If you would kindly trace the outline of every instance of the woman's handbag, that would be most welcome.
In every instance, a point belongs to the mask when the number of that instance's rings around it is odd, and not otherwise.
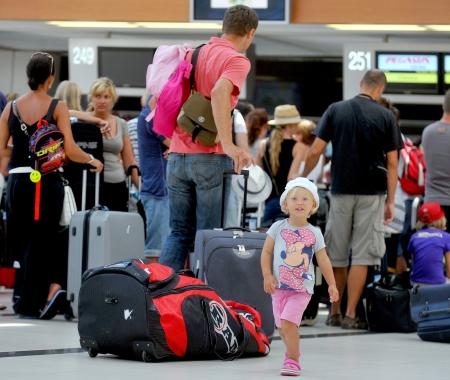
[[[69,226],[71,219],[72,215],[77,211],[76,201],[72,190],[65,179],[64,184],[64,198],[61,216],[59,224],[62,226]]]

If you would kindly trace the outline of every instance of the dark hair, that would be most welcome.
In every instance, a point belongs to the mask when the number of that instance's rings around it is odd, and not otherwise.
[[[381,97],[378,102],[383,106],[388,109],[394,114],[396,121],[396,122],[399,127],[400,119],[400,112],[398,108],[394,106],[392,102],[388,99],[384,97]]]
[[[255,109],[255,108],[250,102],[242,100],[239,100],[235,108],[241,113],[244,118],[246,117],[249,112]]]
[[[5,95],[0,91],[0,115],[4,109],[5,108],[7,103],[7,99]]]
[[[251,30],[257,28],[258,24],[258,17],[255,11],[251,8],[244,5],[237,5],[229,8],[226,10],[223,20],[222,31],[223,33],[232,34],[240,36],[244,36]]]
[[[361,81],[361,83],[369,87],[370,88],[376,88],[380,86],[381,85],[386,85],[387,81],[385,74],[380,70],[376,69],[372,69],[372,70],[367,71],[364,75]]]
[[[262,108],[258,108],[249,112],[245,118],[248,131],[248,139],[249,145],[253,145],[259,136],[263,127],[268,123],[269,116],[266,110]]]
[[[54,74],[55,70],[53,57],[49,54],[44,52],[37,52],[32,55],[27,65],[26,70],[27,75],[28,79],[28,84],[31,90],[35,90],[48,79],[49,76]]]
[[[450,89],[445,93],[443,105],[443,109],[445,113],[450,114]]]

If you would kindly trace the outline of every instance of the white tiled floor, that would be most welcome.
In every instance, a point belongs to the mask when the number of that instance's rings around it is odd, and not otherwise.
[[[67,322],[59,317],[51,321],[17,319],[11,312],[9,292],[0,292],[0,303],[7,304],[9,309],[0,312],[0,380],[54,380],[102,380],[128,379],[169,380],[211,380],[272,379],[277,377],[284,351],[282,341],[273,340],[271,352],[266,358],[239,359],[231,362],[213,361],[200,361],[160,363],[148,363],[124,360],[111,356],[102,356],[92,359],[84,352],[79,352],[77,326],[75,322]],[[424,342],[419,339],[416,334],[386,334],[362,333],[325,326],[324,321],[325,317],[322,313],[315,327],[301,327],[303,357],[302,361],[303,371],[301,377],[311,379],[354,380],[450,380],[450,345]]]

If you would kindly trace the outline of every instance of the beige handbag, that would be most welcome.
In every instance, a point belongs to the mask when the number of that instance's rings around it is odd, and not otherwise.
[[[212,110],[211,101],[198,92],[192,92],[189,97],[183,105],[177,118],[178,125],[192,136],[192,141],[194,142],[198,141],[205,145],[212,146],[218,143],[218,139],[217,128],[214,121]]]

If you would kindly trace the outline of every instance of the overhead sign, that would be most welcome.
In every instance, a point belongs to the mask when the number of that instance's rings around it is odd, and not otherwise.
[[[290,0],[191,0],[191,21],[222,21],[225,12],[229,7],[240,4],[248,6],[254,9],[258,15],[259,19],[262,23],[289,23],[290,7]]]

